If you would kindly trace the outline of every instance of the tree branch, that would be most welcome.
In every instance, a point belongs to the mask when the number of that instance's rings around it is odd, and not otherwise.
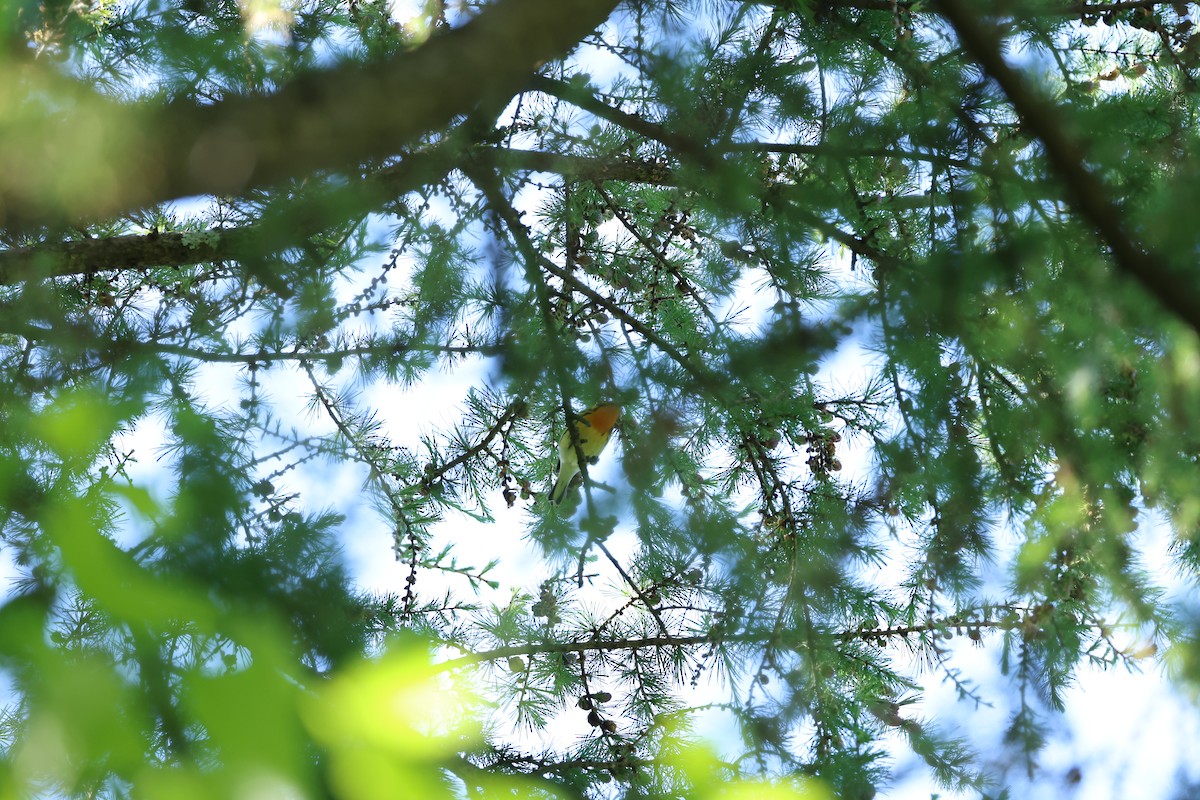
[[[1084,140],[1073,128],[1065,114],[1033,88],[1026,78],[1005,61],[995,32],[989,28],[979,8],[966,0],[936,0],[935,6],[954,28],[963,47],[999,85],[1022,120],[1022,127],[1041,142],[1050,166],[1062,180],[1071,203],[1082,218],[1092,225],[1097,235],[1110,249],[1115,265],[1193,329],[1200,332],[1200,293],[1186,276],[1172,267],[1166,258],[1130,232],[1125,222],[1127,215],[1118,203],[1112,200],[1113,190],[1086,167],[1088,149]]]
[[[1003,631],[1020,630],[1031,636],[1038,636],[1053,605],[1023,605],[1012,603],[965,609],[957,614],[941,618],[932,618],[925,622],[881,628],[865,627],[853,630],[831,631],[818,631],[814,625],[809,629],[819,635],[820,644],[828,643],[834,645],[860,641],[881,645],[914,635],[944,634],[950,632],[959,634],[990,629]],[[533,656],[554,653],[619,652],[655,648],[676,648],[715,645],[725,643],[758,645],[773,644],[782,646],[788,643],[779,642],[780,631],[747,631],[732,633],[715,628],[704,633],[678,636],[668,635],[637,638],[601,639],[555,642],[549,641],[514,644],[467,654],[439,663],[437,668],[446,670],[518,656]]]
[[[208,363],[243,364],[247,366],[260,366],[283,362],[310,362],[315,363],[338,362],[351,358],[408,352],[435,353],[464,356],[469,355],[493,356],[503,352],[501,344],[465,345],[460,346],[422,343],[399,343],[382,341],[376,344],[364,345],[328,351],[275,351],[261,350],[254,352],[223,352],[161,342],[150,342],[139,348],[144,352],[173,355]]]
[[[1109,13],[1145,8],[1152,9],[1158,6],[1173,5],[1175,0],[1118,0],[1114,2],[1066,2],[1036,10],[1048,16],[1068,16],[1096,17]],[[873,10],[893,13],[898,9],[909,10],[924,0],[819,0],[815,5],[820,9],[830,9]],[[792,0],[755,0],[760,5],[776,7],[783,5],[793,6]]]
[[[0,96],[0,112],[23,121],[9,131],[0,160],[0,226],[10,230],[63,225],[118,215],[133,209],[186,196],[234,194],[323,170],[344,168],[370,158],[386,156],[485,102],[503,102],[523,88],[538,65],[563,54],[608,17],[620,0],[501,0],[484,8],[473,21],[387,61],[369,65],[350,65],[304,75],[269,96],[238,96],[206,106],[181,103],[129,106],[45,70],[25,78],[27,93],[50,92],[70,112],[38,115],[21,102],[27,94],[17,89]]]
[[[166,266],[178,267],[240,258],[245,254],[294,245],[323,228],[327,220],[323,210],[344,200],[355,207],[342,210],[347,214],[377,210],[385,202],[437,182],[459,163],[467,151],[475,159],[508,169],[551,172],[584,180],[625,180],[668,185],[674,176],[664,164],[626,159],[611,159],[499,148],[481,148],[473,152],[449,145],[408,154],[398,163],[345,187],[290,199],[286,214],[267,214],[262,222],[240,228],[210,230],[196,233],[163,232],[47,243],[0,251],[0,285],[10,285],[28,280],[83,274],[118,269],[141,269]]]
[[[196,233],[162,232],[46,243],[0,251],[0,285],[11,285],[30,280],[115,270],[173,267],[240,259],[244,256],[292,246],[323,229],[328,220],[322,210],[346,202],[354,207],[342,209],[347,215],[378,210],[386,202],[439,181],[466,158],[504,170],[547,172],[577,180],[600,182],[621,181],[661,186],[677,185],[678,174],[665,162],[619,157],[610,158],[497,147],[461,148],[445,144],[405,155],[400,162],[347,186],[290,199],[286,214],[266,214],[263,221],[239,228],[215,229]],[[826,155],[836,158],[886,157],[943,163],[965,168],[970,165],[934,155],[883,148],[756,142],[730,143],[726,151]],[[954,193],[886,198],[889,209],[905,210],[962,202]],[[855,238],[810,213],[811,223],[825,234],[869,258],[881,255],[866,251]],[[786,185],[773,188],[780,198],[789,195]]]
[[[710,166],[717,162],[714,153],[707,149],[706,143],[674,132],[658,124],[608,105],[591,93],[587,88],[538,74],[529,83],[527,87],[567,102],[600,118],[662,144],[677,153],[685,156],[702,165]]]

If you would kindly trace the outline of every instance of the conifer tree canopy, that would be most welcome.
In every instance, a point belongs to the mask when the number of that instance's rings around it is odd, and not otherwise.
[[[1200,560],[1200,139],[1200,3],[1147,0],[52,0],[4,4],[0,35],[0,534],[11,584],[0,605],[0,797],[607,798],[1010,796],[1065,780],[1103,797],[1113,776],[1094,763],[1056,772],[1043,759],[1072,702],[1105,703],[1072,690],[1090,674],[1147,670],[1194,698],[1200,673],[1193,600]],[[582,469],[560,506],[548,499],[561,447]]]

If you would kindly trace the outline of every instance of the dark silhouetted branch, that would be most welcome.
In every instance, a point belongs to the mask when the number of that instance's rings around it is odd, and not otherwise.
[[[954,28],[964,49],[1000,86],[1022,121],[1022,128],[1042,143],[1050,167],[1062,180],[1070,202],[1078,214],[1094,228],[1100,240],[1108,246],[1118,269],[1140,284],[1157,300],[1195,330],[1200,331],[1200,293],[1192,279],[1173,268],[1162,254],[1138,239],[1125,223],[1126,214],[1113,196],[1113,189],[1087,168],[1087,142],[1073,128],[1067,115],[1037,91],[1022,74],[1008,64],[1003,56],[997,34],[989,25],[977,3],[964,0],[937,0],[935,6]]]

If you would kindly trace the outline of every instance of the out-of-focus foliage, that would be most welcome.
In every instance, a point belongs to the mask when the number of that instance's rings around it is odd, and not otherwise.
[[[1050,727],[1080,669],[1134,667],[1167,652],[1187,685],[1200,675],[1193,616],[1162,596],[1167,577],[1193,587],[1200,564],[1200,284],[1196,277],[1198,13],[1194,2],[843,0],[497,0],[490,2],[50,0],[5,4],[0,27],[0,537],[14,582],[0,610],[6,709],[0,720],[0,797],[524,797],[869,798],[891,786],[896,765],[918,763],[940,792],[1000,797],[1018,770],[1033,776]],[[570,416],[603,399],[623,407],[614,441],[560,508],[547,502],[555,446]],[[1002,696],[1013,708],[1000,752],[979,753],[969,726],[921,710],[930,668],[972,708]],[[356,583],[341,548],[364,536],[386,537],[407,579],[382,591]],[[534,542],[542,564],[479,563],[466,530]],[[1169,530],[1170,574],[1149,570],[1145,541]],[[1003,676],[972,675],[970,649],[985,648]],[[522,68],[524,34],[556,57]],[[582,37],[568,35],[573,12],[607,21]],[[425,416],[400,428],[380,397]],[[443,387],[466,376],[475,382],[463,398]]]

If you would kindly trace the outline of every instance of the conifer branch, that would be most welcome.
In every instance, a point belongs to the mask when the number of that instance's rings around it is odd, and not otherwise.
[[[296,197],[286,214],[268,214],[265,220],[240,227],[183,232],[159,232],[42,243],[0,251],[0,285],[11,285],[30,280],[105,272],[177,267],[237,260],[266,251],[291,247],[323,229],[329,220],[317,210],[347,201],[342,217],[377,210],[386,202],[442,180],[466,152],[446,146],[404,155],[401,162],[353,184],[353,188]],[[472,160],[507,170],[549,172],[573,179],[597,182],[620,181],[660,186],[678,185],[677,172],[662,161],[616,157],[606,158],[507,148],[484,147],[469,150]],[[842,158],[890,157],[959,165],[955,159],[889,148],[849,148],[836,146],[755,142],[730,144],[727,151],[821,155]],[[943,193],[933,196],[902,196],[887,199],[886,206],[900,210],[958,203],[956,196]],[[824,234],[869,255],[854,237],[813,218]],[[771,188],[780,198],[792,196],[790,187],[781,184]]]
[[[707,148],[707,144],[670,130],[659,124],[613,107],[602,101],[584,87],[540,75],[534,77],[529,84],[530,88],[558,98],[589,112],[602,119],[664,145],[670,150],[699,164],[711,166],[716,163],[715,153]]]
[[[1098,17],[1105,14],[1131,10],[1144,9],[1150,10],[1160,6],[1179,5],[1175,0],[1116,0],[1112,2],[1065,2],[1058,4],[1032,8],[1027,3],[1021,12],[1063,17]],[[895,12],[897,9],[910,10],[925,0],[818,0],[817,7],[823,9],[840,9]],[[790,0],[755,0],[757,4],[777,7],[783,5],[790,7]]]
[[[1165,308],[1171,311],[1194,330],[1200,331],[1200,293],[1190,273],[1173,264],[1150,244],[1139,239],[1126,223],[1129,214],[1112,198],[1114,193],[1088,166],[1089,145],[1076,129],[1065,111],[1057,107],[1033,87],[1025,76],[1008,64],[1001,50],[998,32],[990,28],[977,5],[961,0],[936,0],[935,6],[954,28],[963,47],[1000,86],[1028,131],[1043,145],[1049,166],[1061,177],[1072,205],[1083,219],[1090,223],[1097,237],[1107,245],[1117,268],[1138,283]]]
[[[595,545],[605,556],[615,568],[626,584],[634,593],[655,621],[664,636],[669,636],[670,632],[659,611],[653,602],[624,568],[620,562],[605,545],[603,541],[595,540]]]
[[[810,648],[819,644],[818,639],[839,643],[860,641],[881,645],[889,641],[916,636],[966,634],[972,640],[979,638],[971,631],[994,630],[1019,630],[1028,638],[1037,638],[1050,615],[1054,613],[1054,605],[1044,603],[1030,606],[1011,604],[981,606],[978,618],[972,618],[971,608],[949,616],[930,619],[923,623],[879,627],[863,626],[857,629],[831,632],[819,631],[814,624],[810,629],[814,636],[808,643]],[[518,656],[530,656],[554,653],[610,653],[643,649],[696,647],[720,644],[739,644],[768,645],[788,650],[789,643],[781,638],[785,630],[731,632],[715,626],[702,634],[602,639],[593,638],[577,641],[546,641],[503,646],[464,655],[442,662],[438,667],[448,670]],[[1087,625],[1104,635],[1108,626],[1098,621],[1088,621]],[[1001,612],[1000,616],[989,616],[993,612]]]
[[[162,342],[149,342],[140,348],[143,352],[175,355],[206,363],[226,363],[252,366],[283,362],[339,362],[349,358],[410,352],[436,353],[452,355],[497,355],[504,351],[501,344],[463,345],[458,346],[424,343],[403,343],[389,342],[328,350],[305,350],[299,349],[288,351],[224,352]]]
[[[427,487],[440,480],[454,469],[466,463],[473,458],[488,449],[495,438],[502,435],[515,419],[526,413],[526,402],[518,400],[510,404],[480,439],[477,443],[465,449],[458,456],[443,464],[435,465],[423,475],[422,485]]]

